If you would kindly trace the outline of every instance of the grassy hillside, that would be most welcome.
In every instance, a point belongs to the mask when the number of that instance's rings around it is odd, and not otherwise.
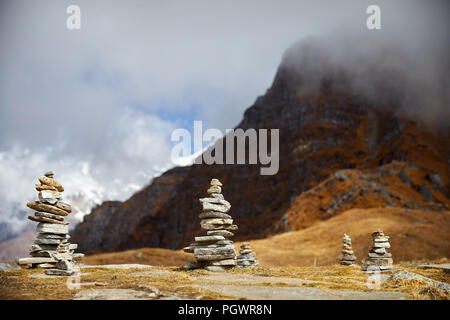
[[[343,233],[348,233],[351,237],[358,264],[367,254],[371,241],[371,233],[380,227],[390,237],[391,249],[395,263],[402,261],[425,259],[439,259],[445,257],[450,257],[450,211],[430,211],[394,208],[375,208],[373,209],[354,209],[346,211],[325,221],[319,222],[308,228],[276,235],[265,239],[250,241],[252,248],[256,253],[261,265],[272,266],[313,266],[315,260],[317,266],[336,264],[340,253]],[[181,266],[188,260],[193,260],[193,255],[179,251],[153,248],[143,248],[143,249],[92,255],[85,258],[82,263],[93,264],[137,263],[165,266]],[[235,242],[237,251],[241,242]]]

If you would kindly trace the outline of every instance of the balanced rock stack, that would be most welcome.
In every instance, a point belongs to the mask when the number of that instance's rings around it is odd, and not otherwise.
[[[356,260],[356,257],[352,249],[351,238],[346,234],[344,234],[343,241],[343,247],[339,261],[341,265],[354,265]]]
[[[19,264],[29,265],[33,268],[47,268],[46,273],[54,275],[72,275],[77,271],[74,267],[73,262],[81,259],[84,255],[80,253],[73,253],[78,245],[67,243],[70,237],[68,228],[69,222],[64,221],[64,217],[68,215],[72,209],[70,204],[63,202],[61,194],[64,190],[61,184],[54,179],[54,174],[50,171],[39,178],[40,184],[36,184],[39,201],[28,202],[27,206],[36,211],[34,216],[28,216],[28,219],[38,222],[37,229],[39,233],[30,248],[30,258],[25,258],[19,259]]]
[[[250,244],[247,242],[243,242],[240,247],[239,254],[237,257],[237,267],[244,268],[250,268],[255,266],[259,264],[257,260],[256,259],[256,253],[251,251]]]
[[[236,266],[236,254],[232,241],[227,238],[234,236],[233,231],[238,229],[237,225],[233,224],[233,219],[228,213],[232,205],[225,200],[221,192],[222,183],[217,179],[212,179],[210,183],[210,187],[207,191],[209,196],[199,200],[203,208],[202,213],[198,216],[201,220],[200,224],[203,231],[206,231],[206,235],[195,237],[195,242],[189,246],[184,248],[185,252],[193,253],[197,261],[186,262],[186,269],[192,269],[203,268],[212,271],[217,271],[229,269]]]
[[[379,229],[372,234],[372,238],[373,242],[371,249],[368,254],[368,258],[364,259],[363,262],[362,271],[378,271],[393,270],[393,261],[391,253],[388,253],[386,249],[390,247],[389,241],[389,237],[384,235],[383,231]]]

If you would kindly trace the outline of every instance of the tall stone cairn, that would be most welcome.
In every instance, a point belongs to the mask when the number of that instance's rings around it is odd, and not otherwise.
[[[239,254],[237,257],[237,267],[240,268],[250,268],[254,267],[260,263],[256,260],[256,253],[252,251],[250,247],[250,243],[246,242],[243,242],[240,247]]]
[[[18,263],[22,265],[29,265],[33,268],[46,268],[45,273],[53,275],[72,275],[78,272],[78,268],[75,267],[74,262],[82,259],[83,254],[73,252],[77,248],[77,244],[70,244],[68,241],[70,237],[68,228],[69,222],[64,221],[64,217],[71,213],[72,208],[70,204],[63,202],[61,194],[64,190],[63,186],[54,179],[54,173],[50,171],[38,178],[40,183],[36,185],[39,201],[28,202],[27,206],[37,212],[32,216],[28,216],[29,219],[38,223],[37,227],[38,235],[34,242],[30,247],[30,257],[19,259]]]
[[[373,243],[370,250],[368,254],[368,258],[364,259],[362,262],[363,265],[361,269],[363,271],[384,271],[393,269],[393,261],[391,253],[388,253],[386,249],[390,247],[389,241],[389,237],[384,235],[382,230],[378,229],[377,231],[372,234]]]
[[[339,261],[341,265],[347,265],[347,266],[355,264],[356,258],[352,249],[351,238],[346,234],[344,234],[343,241],[343,247]]]
[[[218,271],[230,269],[236,266],[236,255],[234,246],[232,241],[227,239],[235,235],[232,231],[238,230],[237,225],[233,224],[233,219],[228,213],[232,205],[225,200],[221,192],[222,183],[217,179],[212,179],[210,183],[210,187],[207,191],[209,197],[198,199],[202,205],[202,212],[199,216],[201,229],[206,232],[206,235],[195,237],[195,242],[184,248],[184,252],[193,253],[197,261],[190,261],[186,263],[186,269],[192,269],[202,268],[212,271]]]

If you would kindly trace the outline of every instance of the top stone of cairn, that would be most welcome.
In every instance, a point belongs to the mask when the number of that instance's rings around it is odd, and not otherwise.
[[[214,178],[215,179],[212,179],[210,183],[210,187],[207,191],[208,194],[221,194],[221,188],[222,184],[219,180]]]
[[[54,177],[54,173],[51,171],[46,171],[48,172],[44,173],[44,176],[49,178],[53,178]]]
[[[210,183],[211,186],[220,186],[221,188],[222,184],[218,179],[213,178]]]

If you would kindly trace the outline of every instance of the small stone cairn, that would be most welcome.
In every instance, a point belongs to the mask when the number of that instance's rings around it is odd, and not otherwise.
[[[243,242],[240,247],[239,254],[237,257],[237,267],[240,268],[250,268],[254,267],[260,263],[256,260],[256,253],[252,251],[250,247],[250,243],[246,242]]]
[[[390,248],[389,237],[384,235],[382,230],[378,229],[377,231],[372,234],[373,243],[371,249],[368,254],[368,258],[364,259],[362,262],[363,265],[361,269],[363,271],[384,271],[393,269],[393,262],[392,255],[385,250],[388,248]]]
[[[28,202],[27,206],[36,211],[34,216],[28,216],[28,219],[38,222],[37,229],[39,233],[30,248],[30,253],[31,257],[19,259],[18,263],[22,265],[29,265],[33,268],[46,268],[45,273],[51,275],[73,275],[80,271],[74,265],[74,261],[81,260],[84,255],[80,253],[73,253],[78,245],[67,243],[70,237],[68,228],[69,222],[63,220],[70,213],[72,209],[70,204],[63,202],[61,194],[64,190],[63,186],[55,180],[53,172],[49,171],[39,178],[40,184],[36,184],[39,201]]]
[[[351,265],[355,265],[356,257],[352,249],[351,237],[346,234],[344,234],[343,241],[343,248],[341,254],[339,258],[339,262],[341,265],[345,265],[349,266]]]
[[[234,236],[233,232],[239,228],[234,224],[231,216],[226,213],[231,209],[231,204],[225,200],[221,192],[222,183],[217,179],[212,179],[210,183],[210,187],[207,191],[208,197],[200,199],[199,200],[203,208],[202,213],[198,216],[201,220],[200,224],[203,231],[206,231],[206,235],[195,237],[195,242],[184,248],[184,252],[193,253],[197,261],[191,261],[186,263],[186,269],[194,269],[203,268],[210,271],[218,271],[230,269],[236,266],[236,255],[234,246],[232,241],[227,238]]]

